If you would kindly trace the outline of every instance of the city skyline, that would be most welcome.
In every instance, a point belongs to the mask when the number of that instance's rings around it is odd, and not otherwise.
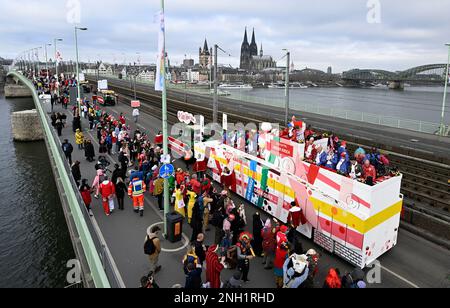
[[[176,0],[166,3],[167,49],[172,64],[181,65],[185,55],[197,61],[198,48],[207,37],[209,45],[217,43],[232,56],[219,54],[219,63],[238,67],[244,27],[250,31],[255,27],[258,43],[263,43],[265,53],[272,55],[279,66],[283,66],[283,48],[290,49],[296,70],[308,67],[326,71],[330,65],[336,73],[355,68],[378,68],[396,71],[427,63],[444,63],[446,59],[445,43],[450,41],[450,22],[444,13],[450,11],[450,4],[435,0],[424,3],[401,1],[390,3],[379,1],[381,7],[367,7],[373,1],[357,0],[345,0],[338,3],[326,0],[317,2],[284,0],[275,5],[273,1],[246,1],[242,3],[200,1],[185,1]],[[155,63],[157,48],[157,27],[155,16],[158,10],[158,3],[136,0],[124,6],[122,1],[109,1],[106,7],[105,1],[91,2],[80,0],[81,17],[81,25],[90,29],[80,35],[80,59],[85,62],[103,61],[120,64],[134,62]],[[0,0],[0,5],[6,13],[0,22],[0,56],[4,58],[15,58],[19,52],[52,42],[56,36],[65,39],[59,44],[64,60],[74,59],[73,36],[73,25],[68,20],[78,1],[57,1],[51,0],[41,3],[25,0],[19,4],[14,1]],[[49,52],[49,58],[53,58],[53,46]]]

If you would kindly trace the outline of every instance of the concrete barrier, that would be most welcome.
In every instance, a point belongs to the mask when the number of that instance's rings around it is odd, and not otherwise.
[[[38,114],[36,110],[27,110],[29,111],[14,112],[11,117],[13,138],[16,141],[23,142],[40,141],[44,139],[43,133]]]
[[[4,88],[5,98],[10,98],[31,97],[32,96],[31,92],[29,88],[25,86],[12,84],[6,84]]]

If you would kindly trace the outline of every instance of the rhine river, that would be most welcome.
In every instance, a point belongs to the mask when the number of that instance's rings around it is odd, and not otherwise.
[[[15,143],[12,138],[10,114],[15,111],[20,111],[35,108],[32,99],[23,99],[5,100],[0,92],[0,240],[0,287],[41,288],[49,288],[54,287],[61,288],[66,286],[66,267],[67,261],[74,258],[74,254],[65,219],[51,169],[46,147],[44,142],[24,143]]]
[[[19,111],[33,108],[32,99],[5,100],[0,93],[0,255],[0,287],[66,287],[66,262],[75,257],[51,169],[46,148],[44,142],[30,143],[16,143],[12,141],[10,114],[14,111]],[[292,109],[301,104],[307,103],[324,107],[365,112],[382,115],[438,123],[440,118],[443,92],[443,88],[410,87],[402,91],[381,89],[321,88],[295,89],[290,91]],[[240,94],[260,98],[267,97],[274,101],[274,105],[283,106],[284,91],[276,89],[254,89]],[[447,106],[446,119],[450,123],[450,106]],[[239,97],[239,91],[232,91],[233,97]]]
[[[295,89],[290,89],[290,107],[294,110],[303,110],[305,105],[313,106],[317,106],[321,109],[331,108],[338,111],[348,111],[368,113],[382,116],[436,123],[440,123],[444,89],[441,87],[406,87],[404,91],[394,90],[390,90],[386,88],[343,88],[339,87],[329,88],[322,88]],[[235,98],[239,99],[240,96],[250,96],[255,99],[258,103],[280,107],[284,107],[284,89],[254,89],[249,91],[240,91],[230,90],[231,98]],[[450,123],[450,98],[448,95],[446,114],[446,123]]]

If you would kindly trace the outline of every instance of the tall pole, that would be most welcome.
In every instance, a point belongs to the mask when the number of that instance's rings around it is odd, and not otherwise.
[[[445,111],[447,96],[448,85],[449,81],[449,77],[450,57],[450,43],[446,44],[446,45],[448,48],[448,57],[446,73],[445,81],[444,92],[443,101],[441,118],[440,133],[441,136],[444,136],[445,132]]]
[[[57,39],[54,39],[54,53],[55,69],[55,73],[57,78],[57,82],[59,82],[58,68],[57,51]],[[59,86],[58,88],[58,95],[59,93]]]
[[[47,73],[47,79],[51,79],[49,78],[50,76],[49,72],[48,59],[47,46],[51,46],[51,44],[45,44],[45,55],[46,63],[45,65]]]
[[[78,46],[77,31],[77,27],[75,27],[75,35],[76,53],[76,62],[77,88],[77,93],[78,97],[77,98],[78,112],[80,112],[81,108],[80,100],[81,98],[81,92],[79,78],[79,59]]]
[[[80,111],[81,109],[81,93],[80,84],[79,65],[79,60],[78,45],[77,30],[85,31],[88,29],[86,28],[81,28],[75,27],[75,34],[76,54],[76,62],[77,88],[78,100],[77,98],[78,108],[79,115],[81,115]]]
[[[285,87],[285,100],[286,98],[285,107],[285,126],[288,122],[289,112],[290,107],[289,104],[289,97],[290,83],[289,77],[290,71],[289,67],[290,65],[290,52],[288,51],[286,56],[287,60],[286,68]]]
[[[214,90],[213,109],[213,123],[218,123],[218,75],[217,77],[218,71],[218,46],[216,43],[214,46]]]
[[[164,80],[164,84],[162,94],[162,113],[163,135],[163,153],[166,158],[168,154],[168,131],[167,108],[167,102],[166,79],[166,59],[165,36],[165,30],[162,35],[163,35],[163,41],[164,41],[162,53],[163,60],[163,64],[161,68],[162,73]],[[167,237],[168,230],[167,216],[170,210],[169,197],[169,183],[167,178],[164,181],[164,233]],[[161,0],[161,8],[163,19],[165,15],[164,0]]]

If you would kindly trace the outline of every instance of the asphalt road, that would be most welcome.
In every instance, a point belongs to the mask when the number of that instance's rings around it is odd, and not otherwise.
[[[387,254],[380,258],[381,266],[380,271],[381,283],[371,284],[368,287],[375,288],[444,287],[450,287],[450,252],[404,230],[400,230],[397,246]],[[156,199],[146,194],[146,205],[144,217],[140,218],[133,212],[130,199],[126,200],[125,211],[117,211],[109,217],[104,216],[100,200],[93,200],[93,212],[126,286],[131,287],[137,287],[141,277],[149,271],[149,265],[146,257],[143,253],[143,244],[147,227],[153,224],[162,222],[162,215],[157,209]],[[181,249],[175,252],[163,252],[160,257],[160,262],[163,267],[156,277],[157,282],[163,287],[170,287],[176,284],[184,284],[184,276],[181,261],[185,253],[183,243],[173,244],[163,240],[162,244],[164,249]],[[319,265],[319,272],[316,282],[317,287],[322,286],[327,270],[331,267],[338,267],[342,273],[352,270],[352,266],[339,258],[329,254],[318,247],[308,239],[302,239],[304,249],[314,248],[322,253]],[[273,272],[264,270],[260,258],[251,262],[250,281],[245,287],[252,288],[274,288]],[[95,174],[94,163],[87,163],[84,158],[84,151],[80,151],[76,148],[71,127],[71,116],[68,111],[68,128],[64,129],[62,139],[68,138],[74,145],[74,152],[73,159],[81,162],[83,178],[87,178],[91,184]],[[138,125],[153,137],[155,132],[161,130],[161,122],[158,116],[154,117],[147,114],[141,114]],[[131,120],[132,108],[120,103],[118,106],[106,109],[117,116],[121,111]],[[252,226],[252,215],[256,209],[235,195],[234,201],[238,204],[245,203],[248,220],[248,226]],[[88,122],[83,120],[84,136],[93,140],[98,155],[98,145],[96,139],[96,132],[87,132]],[[230,270],[223,270],[222,281],[226,281],[234,272]],[[214,237],[214,232],[206,232],[206,244],[211,244]],[[184,233],[190,238],[191,233],[190,227],[184,224]],[[113,155],[109,158],[113,165],[117,159],[117,155]],[[60,109],[59,105],[56,110]]]

